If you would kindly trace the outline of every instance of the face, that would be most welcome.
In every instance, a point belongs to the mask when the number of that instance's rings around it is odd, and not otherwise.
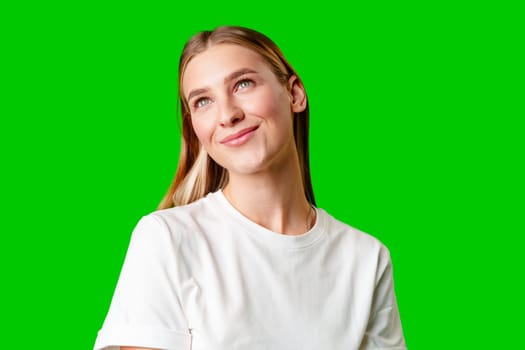
[[[188,63],[182,79],[182,93],[188,104],[194,131],[207,153],[219,164],[228,170],[231,176],[237,174],[251,174],[278,169],[280,164],[291,160],[296,153],[293,132],[293,113],[303,111],[306,107],[306,98],[303,87],[295,76],[291,77],[286,85],[279,82],[265,60],[257,53],[242,46],[230,44],[218,44],[197,55]]]

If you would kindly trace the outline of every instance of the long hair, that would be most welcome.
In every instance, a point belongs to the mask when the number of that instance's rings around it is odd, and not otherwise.
[[[225,43],[239,45],[252,50],[262,56],[282,84],[286,84],[292,75],[297,75],[276,44],[263,34],[251,29],[235,26],[223,26],[211,31],[203,31],[198,33],[187,42],[180,57],[178,75],[179,99],[182,121],[182,137],[179,161],[175,176],[167,192],[159,205],[159,209],[188,204],[224,187],[228,181],[228,171],[213,160],[202,147],[193,129],[188,104],[182,93],[182,79],[186,68],[191,59],[211,46],[217,44]],[[304,191],[307,199],[311,204],[316,205],[311,181],[309,161],[308,139],[309,121],[309,108],[307,103],[305,110],[294,115],[293,124],[295,142],[301,169]]]

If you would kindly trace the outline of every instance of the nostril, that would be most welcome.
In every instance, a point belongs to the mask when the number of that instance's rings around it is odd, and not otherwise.
[[[232,113],[232,114],[230,118],[230,124],[233,125],[241,121],[244,119],[244,115],[242,110],[238,108]]]
[[[228,104],[221,109],[220,114],[221,114],[220,119],[220,124],[223,126],[231,126],[236,124],[244,119],[244,113],[242,109],[234,104]]]

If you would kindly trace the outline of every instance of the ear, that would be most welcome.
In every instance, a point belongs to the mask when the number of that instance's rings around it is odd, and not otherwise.
[[[302,112],[306,109],[307,101],[306,93],[304,87],[302,83],[296,75],[292,75],[288,81],[288,90],[290,94],[292,106],[292,110],[294,113],[298,113]]]

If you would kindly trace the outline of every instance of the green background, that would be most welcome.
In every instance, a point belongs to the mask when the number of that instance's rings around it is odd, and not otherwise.
[[[0,123],[2,216],[1,270],[2,348],[91,349],[108,308],[134,225],[141,216],[155,210],[174,173],[178,157],[179,133],[176,105],[178,57],[185,41],[196,31],[226,24],[249,26],[270,36],[283,50],[304,81],[310,98],[312,173],[318,205],[340,219],[381,239],[390,249],[394,265],[396,289],[406,340],[410,349],[487,349],[520,348],[523,320],[523,130],[523,15],[512,3],[444,2],[362,2],[353,4],[266,1],[220,4],[216,2],[156,3],[99,2],[27,3],[18,6],[0,5],[2,59]]]

